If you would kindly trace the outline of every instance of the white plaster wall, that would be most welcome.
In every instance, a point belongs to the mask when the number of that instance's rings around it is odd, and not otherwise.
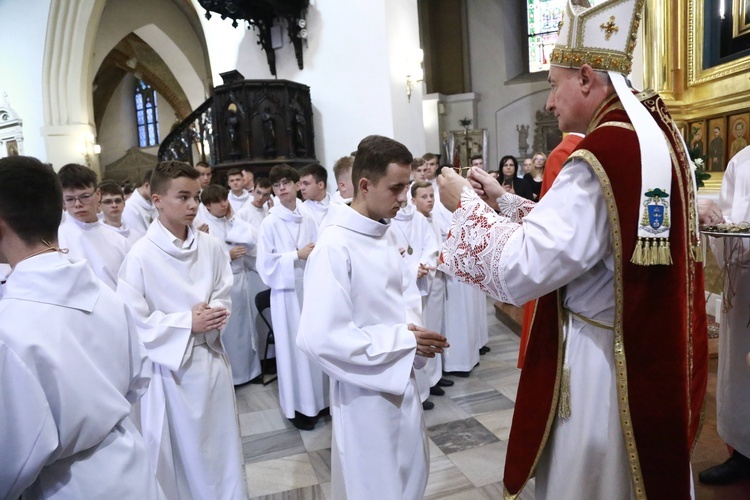
[[[134,32],[148,43],[160,55],[177,79],[193,109],[200,105],[206,98],[209,70],[205,64],[201,43],[185,14],[170,0],[109,0],[104,9],[97,32],[93,55],[93,66],[95,75],[103,60],[116,44],[131,32]],[[202,15],[204,9],[198,9],[198,15]]]
[[[316,156],[329,170],[336,159],[353,151],[361,139],[370,134],[380,134],[398,139],[417,154],[424,149],[420,88],[415,90],[410,104],[405,99],[405,72],[401,74],[400,60],[410,48],[417,49],[418,22],[416,0],[371,0],[365,1],[315,0],[307,12],[308,45],[304,50],[304,70],[299,70],[292,46],[284,30],[284,46],[276,51],[277,77],[310,85],[314,114]],[[221,81],[218,73],[238,69],[247,79],[273,79],[268,67],[265,54],[257,44],[257,32],[240,27],[233,29],[229,19],[223,21],[214,15],[210,21],[202,20],[210,56],[214,80],[218,86]]]
[[[517,77],[521,68],[525,68],[523,49],[526,17],[525,3],[502,0],[472,0],[467,2],[471,69],[472,91],[481,94],[477,119],[472,126],[476,128],[487,128],[489,139],[489,164],[494,170],[497,166],[499,158],[506,154],[518,155],[518,136],[515,128],[516,124],[531,124],[529,143],[533,143],[533,132],[536,111],[543,109],[548,85],[546,81],[526,83],[506,84],[508,80]],[[450,128],[458,128],[458,124],[451,122]]]
[[[128,74],[123,79],[113,95],[103,116],[97,139],[102,149],[99,159],[100,165],[106,166],[122,157],[129,148],[138,146],[138,137],[135,114],[134,91],[136,80],[134,76]],[[175,119],[175,113],[165,98],[157,93],[157,104],[159,124],[160,140],[168,134]],[[151,152],[152,148],[144,148],[144,150]]]
[[[0,0],[0,55],[0,102],[6,92],[9,103],[23,121],[23,154],[36,157],[43,161],[49,161],[45,144],[40,132],[44,124],[44,113],[42,97],[42,74],[44,49],[50,0]]]

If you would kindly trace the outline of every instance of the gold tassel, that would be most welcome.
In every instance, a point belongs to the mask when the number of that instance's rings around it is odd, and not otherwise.
[[[658,242],[654,239],[650,239],[649,252],[649,258],[648,265],[655,265],[659,263],[659,253]]]
[[[697,245],[693,246],[693,250],[694,260],[696,262],[704,262],[703,248],[701,244],[699,242]]]
[[[673,262],[671,258],[670,242],[666,239],[661,239],[659,246],[659,250],[658,254],[659,258],[658,264],[663,265],[671,265]]]
[[[559,418],[564,419],[570,418],[571,414],[570,397],[571,399],[570,388],[570,368],[567,366],[563,366],[558,411]]]
[[[643,257],[644,255],[643,242],[642,238],[638,237],[634,251],[630,262],[637,265],[645,265]]]

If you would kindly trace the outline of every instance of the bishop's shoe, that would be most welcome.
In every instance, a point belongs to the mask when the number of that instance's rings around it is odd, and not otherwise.
[[[750,459],[744,456],[735,450],[731,457],[722,464],[709,468],[699,473],[699,479],[701,483],[712,485],[725,485],[734,483],[743,479],[750,478]]]

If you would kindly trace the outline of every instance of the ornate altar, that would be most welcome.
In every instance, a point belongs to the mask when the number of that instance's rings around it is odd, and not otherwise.
[[[22,121],[15,111],[11,108],[7,100],[7,95],[4,98],[4,104],[0,104],[0,158],[8,156],[24,155],[23,140]]]
[[[536,112],[536,118],[533,145],[533,150],[529,156],[541,151],[547,156],[562,140],[562,133],[559,128],[558,121],[553,112],[542,110]]]

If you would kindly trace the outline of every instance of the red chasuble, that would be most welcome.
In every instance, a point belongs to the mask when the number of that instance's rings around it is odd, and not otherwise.
[[[700,246],[696,229],[695,196],[690,167],[671,117],[660,97],[654,93],[644,93],[637,96],[660,125],[670,144],[672,166],[670,246],[673,265],[639,265],[629,262],[636,246],[641,185],[641,163],[637,136],[617,96],[613,95],[598,110],[586,136],[570,158],[583,158],[597,173],[607,203],[613,245],[615,270],[614,290],[615,306],[614,346],[620,419],[636,498],[669,499],[690,499],[690,453],[698,434],[707,381],[707,328]],[[518,493],[533,474],[557,413],[562,367],[562,327],[558,294],[554,292],[539,299],[518,390],[506,461],[504,483],[511,497]]]

